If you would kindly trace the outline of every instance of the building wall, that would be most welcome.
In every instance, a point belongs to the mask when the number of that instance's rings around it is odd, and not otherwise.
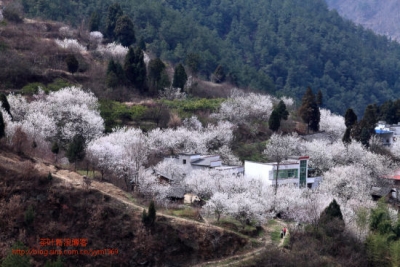
[[[251,178],[261,179],[264,182],[268,184],[272,184],[272,180],[268,179],[270,178],[270,171],[272,174],[273,168],[273,166],[254,162],[246,161],[245,160],[244,168],[244,172],[246,177]]]

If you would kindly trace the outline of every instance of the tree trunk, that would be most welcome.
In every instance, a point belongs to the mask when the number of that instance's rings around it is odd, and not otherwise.
[[[278,184],[279,170],[280,162],[277,162],[277,168],[275,180],[275,195],[277,194]]]

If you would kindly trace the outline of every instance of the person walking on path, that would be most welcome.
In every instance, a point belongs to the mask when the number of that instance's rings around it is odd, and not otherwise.
[[[283,235],[286,236],[286,235],[287,230],[285,226],[283,229]]]

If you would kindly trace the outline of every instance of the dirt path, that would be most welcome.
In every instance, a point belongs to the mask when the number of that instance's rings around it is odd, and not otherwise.
[[[266,251],[266,246],[273,243],[270,236],[271,229],[262,225],[265,233],[264,239],[265,241],[263,247],[254,249],[246,253],[223,258],[224,259],[206,262],[193,266],[194,267],[219,266],[221,267],[226,266],[240,266],[240,263],[249,260]],[[66,170],[58,170],[55,166],[42,163],[35,163],[35,168],[39,171],[45,174],[51,172],[54,178],[58,178],[64,181],[64,186],[77,187],[83,188],[83,178],[80,174]],[[118,200],[123,203],[140,211],[145,208],[132,202],[128,197],[126,192],[110,183],[93,180],[90,187],[99,191],[106,195]],[[198,227],[217,230],[221,232],[229,232],[234,234],[238,233],[210,224],[206,219],[204,223],[160,213],[158,213],[158,216],[162,216],[170,219],[172,222],[196,224]],[[282,227],[287,226],[284,222],[278,221],[278,222]],[[283,243],[283,238],[279,245],[280,247]]]
[[[63,180],[66,186],[83,188],[83,176],[77,173],[66,170],[58,170],[55,166],[42,163],[39,163],[34,164],[36,169],[44,174],[48,174],[48,172],[51,172],[53,177]],[[137,210],[142,211],[145,207],[136,204],[128,197],[128,193],[119,188],[112,184],[105,182],[100,182],[93,179],[90,188],[96,189],[102,193],[120,201],[121,202],[132,207]],[[165,217],[171,219],[171,222],[181,222],[186,223],[195,224],[199,227],[208,229],[212,228],[221,232],[229,232],[237,235],[237,233],[224,228],[213,225],[192,220],[169,215],[157,212],[157,215]]]
[[[267,252],[267,247],[273,243],[271,239],[270,232],[274,230],[267,226],[262,226],[264,231],[265,235],[264,234],[265,244],[263,247],[255,249],[251,251],[244,254],[231,256],[232,257],[226,257],[223,259],[213,261],[205,262],[192,267],[212,267],[210,266],[227,267],[231,266],[234,267],[240,267],[244,262],[249,261],[253,258],[263,253]],[[282,228],[285,227],[287,228],[287,224],[280,220],[275,220]],[[278,247],[283,247],[284,240],[288,237],[288,230],[286,236],[280,240]]]

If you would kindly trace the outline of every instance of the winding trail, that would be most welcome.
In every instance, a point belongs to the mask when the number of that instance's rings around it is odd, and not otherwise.
[[[247,261],[267,251],[268,245],[273,245],[270,235],[272,229],[267,226],[262,226],[265,234],[262,238],[265,241],[263,246],[255,248],[248,252],[242,254],[226,257],[222,259],[200,263],[192,267],[220,266],[218,267],[235,266],[240,266],[241,262]],[[41,162],[35,162],[35,169],[36,169],[44,174],[51,173],[54,178],[57,178],[64,182],[64,186],[69,187],[84,188],[83,176],[75,172],[61,169],[58,169],[53,165]],[[90,187],[99,191],[104,194],[121,202],[141,212],[145,207],[135,204],[128,197],[126,192],[112,184],[105,182],[100,182],[93,179]],[[157,213],[158,215],[170,219],[173,224],[173,222],[194,224],[201,228],[210,230],[211,229],[223,232],[228,232],[237,235],[237,233],[228,229],[213,225],[208,222],[206,218],[203,218],[204,222],[205,223],[161,213]],[[285,223],[279,220],[275,220],[280,224],[281,227],[288,227]],[[284,240],[283,238],[278,246],[282,247]]]

